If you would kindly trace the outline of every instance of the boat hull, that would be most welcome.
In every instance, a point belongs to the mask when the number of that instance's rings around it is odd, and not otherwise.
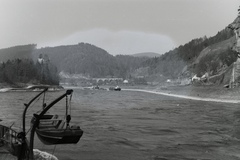
[[[46,130],[36,129],[36,132],[38,137],[41,141],[43,143],[47,145],[65,144],[74,144],[78,143],[78,142],[82,136],[83,135],[83,131],[78,127],[74,129],[68,128],[70,129],[57,129],[53,130],[47,129]]]

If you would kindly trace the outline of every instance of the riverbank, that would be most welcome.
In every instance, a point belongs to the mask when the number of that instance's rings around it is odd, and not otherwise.
[[[35,91],[44,90],[42,89],[48,88],[48,90],[53,91],[65,89],[61,86],[57,85],[50,85],[40,84],[36,85],[30,84],[21,84],[13,85],[5,83],[0,83],[0,92],[15,91]]]
[[[167,91],[168,93],[172,93],[181,95],[185,95],[190,96],[204,98],[211,98],[225,100],[240,100],[240,88],[225,88],[221,86],[193,86],[189,85],[191,86],[180,86],[168,87],[166,90],[161,88],[160,91]]]
[[[129,89],[141,89],[151,91],[164,93],[170,95],[175,95],[192,97],[210,99],[229,100],[233,100],[240,101],[240,88],[225,88],[221,86],[197,86],[189,85],[187,86],[138,86],[124,87],[122,88]]]
[[[233,100],[240,101],[240,87],[232,88],[225,88],[222,86],[196,86],[192,85],[182,86],[152,86],[148,85],[136,86],[130,86],[124,85],[126,86],[119,86],[123,89],[141,89],[149,91],[159,92],[170,95],[189,96],[189,97],[204,98],[216,99],[225,100]],[[26,89],[30,89],[25,86],[30,86],[30,84],[21,85],[15,86],[4,83],[0,83],[0,89]],[[48,87],[58,89],[63,89],[63,87],[61,86],[49,86],[48,84]],[[102,86],[102,87],[107,89],[110,87],[108,86]],[[42,85],[32,85],[34,89],[34,86],[44,86]]]

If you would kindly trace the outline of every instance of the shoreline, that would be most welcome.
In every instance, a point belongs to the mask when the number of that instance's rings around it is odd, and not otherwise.
[[[122,90],[129,91],[144,92],[155,94],[157,94],[161,95],[174,97],[178,98],[182,98],[187,99],[201,101],[214,102],[227,103],[240,103],[240,100],[230,100],[224,99],[208,98],[204,98],[191,96],[183,95],[168,93],[166,93],[158,91],[154,91],[139,89],[124,89]]]
[[[59,90],[63,89],[63,87],[59,85],[54,85],[38,84],[28,84],[20,86],[21,85],[16,86],[12,86],[8,84],[2,83],[0,83],[0,92],[16,91],[37,91],[42,90],[46,88],[49,88],[49,90]]]
[[[138,86],[134,86],[122,85],[124,86],[119,86],[123,89],[121,90],[132,91],[138,91],[145,92],[167,96],[172,96],[172,97],[188,99],[193,100],[206,101],[213,102],[232,103],[240,103],[240,87],[232,88],[225,88],[222,86],[196,86],[192,85],[182,86],[152,86],[146,85]],[[48,86],[48,87],[53,88],[53,90],[63,89],[63,86],[49,85],[30,85],[30,84],[26,87],[17,88],[1,83],[0,84],[0,92],[13,91],[26,91],[33,90]],[[81,88],[81,86],[78,86],[74,88]],[[64,86],[65,89],[69,87]],[[101,86],[104,88],[107,86]]]
[[[154,86],[156,87],[150,86],[145,86],[127,87],[123,87],[123,90],[131,90],[147,92],[151,93],[158,94],[180,98],[191,99],[191,100],[210,101],[214,102],[231,103],[240,103],[240,88],[236,87],[237,88],[225,88],[221,86],[194,86],[191,85],[187,86],[167,86],[169,87],[163,86]]]

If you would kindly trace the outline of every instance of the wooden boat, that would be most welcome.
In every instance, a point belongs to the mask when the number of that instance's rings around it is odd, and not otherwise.
[[[39,115],[35,113],[31,123],[32,123],[33,126],[35,123],[35,131],[38,137],[41,141],[43,143],[47,145],[66,144],[73,144],[78,143],[83,134],[83,132],[80,128],[80,126],[72,126],[68,123],[71,121],[71,115],[68,114],[68,107],[69,109],[68,103],[68,99],[67,95],[68,95],[72,94],[73,90],[68,90],[64,96],[57,99],[47,106],[45,106],[42,112]],[[58,115],[46,115],[47,110],[49,109],[65,96],[66,98],[66,116],[65,114],[66,119],[58,119]]]
[[[41,141],[43,143],[47,145],[65,144],[74,144],[78,143],[78,142],[82,136],[83,135],[83,131],[77,126],[73,126],[73,127],[65,129],[64,128],[60,129],[36,129],[36,134],[37,132],[38,137]]]
[[[83,134],[83,132],[80,128],[79,126],[75,126],[73,125],[71,126],[66,124],[65,120],[59,119],[56,118],[59,116],[54,115],[45,115],[44,119],[43,117],[39,122],[39,124],[36,128],[36,133],[41,142],[47,145],[66,144],[75,144],[79,141]],[[50,118],[49,119],[46,118],[46,116],[48,116]],[[51,117],[52,117],[51,120],[50,117]]]

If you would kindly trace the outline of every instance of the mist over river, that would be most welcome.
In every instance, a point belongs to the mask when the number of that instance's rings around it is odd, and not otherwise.
[[[161,160],[240,160],[240,105],[236,104],[196,101],[165,96],[149,93],[129,91],[115,91],[97,90],[81,89],[74,89],[71,106],[71,113],[72,117],[71,124],[79,124],[84,133],[78,144],[63,145],[51,146],[43,145],[35,135],[35,148],[53,154],[60,160]],[[24,107],[23,103],[28,103],[38,92],[5,92],[0,94],[0,119],[15,127],[21,127],[22,114]],[[62,100],[48,112],[64,116],[65,112],[65,100]],[[41,109],[42,99],[40,99],[29,110],[27,114],[27,124],[29,129],[29,123],[33,113]],[[63,90],[58,92],[48,92],[46,98],[47,104],[65,92]]]

